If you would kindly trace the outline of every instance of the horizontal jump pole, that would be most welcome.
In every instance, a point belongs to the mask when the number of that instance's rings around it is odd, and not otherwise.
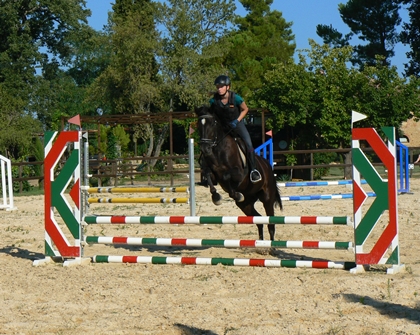
[[[189,203],[189,198],[89,198],[87,203]]]
[[[351,199],[353,198],[353,194],[349,193],[351,194],[340,194],[320,195],[312,195],[292,196],[282,196],[281,199],[283,201],[291,201],[312,200],[322,200],[343,199]],[[368,192],[365,194],[369,197],[376,197],[376,194],[372,192]]]
[[[290,260],[268,259],[252,259],[230,258],[180,257],[141,256],[121,256],[99,255],[92,256],[92,262],[99,263],[129,263],[152,264],[169,264],[192,265],[213,265],[240,266],[267,267],[305,268],[332,269],[343,269],[348,270],[356,266],[355,262],[336,262],[320,260],[315,260],[311,261],[307,260]]]
[[[336,217],[306,216],[120,216],[117,215],[113,216],[86,216],[84,219],[85,223],[90,224],[314,224],[337,225],[348,225],[352,226],[351,218],[346,216]]]
[[[116,187],[105,187],[91,188],[89,187],[87,191],[91,194],[96,193],[154,193],[173,192],[173,193],[177,192],[181,193],[182,192],[189,193],[189,187],[139,187],[128,188]]]
[[[316,186],[326,186],[343,185],[347,185],[352,184],[353,180],[341,180],[337,181],[317,181],[297,182],[293,182],[277,183],[277,186],[282,187],[295,187]],[[367,184],[366,180],[361,180],[361,184]]]
[[[238,248],[283,248],[306,249],[349,249],[353,247],[353,242],[323,241],[282,241],[260,240],[234,240],[212,239],[171,238],[153,238],[129,237],[85,236],[85,242],[89,244],[120,244],[144,246],[175,246],[198,247],[215,247]]]

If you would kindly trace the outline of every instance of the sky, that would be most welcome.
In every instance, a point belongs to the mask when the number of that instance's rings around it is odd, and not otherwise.
[[[316,26],[319,24],[331,25],[344,35],[349,32],[348,26],[342,21],[338,11],[338,4],[347,2],[344,0],[275,0],[271,6],[271,10],[276,10],[280,11],[287,22],[293,22],[292,31],[295,36],[296,49],[309,49],[308,39],[314,39],[317,43],[322,44],[322,40],[316,33]],[[92,15],[89,19],[90,26],[97,30],[101,30],[107,22],[108,12],[112,10],[112,5],[115,1],[103,0],[87,0],[87,7],[92,11]],[[394,47],[395,55],[391,60],[392,65],[396,65],[401,75],[404,70],[404,63],[408,62],[405,54],[410,49],[400,43]],[[239,1],[236,1],[237,7],[237,14],[245,17],[246,13]],[[407,21],[407,17],[406,13],[402,13],[403,21]]]

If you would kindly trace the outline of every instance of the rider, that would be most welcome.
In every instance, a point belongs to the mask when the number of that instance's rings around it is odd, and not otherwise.
[[[245,143],[247,148],[247,156],[251,170],[250,177],[251,182],[255,183],[261,180],[261,174],[256,168],[255,154],[249,133],[243,120],[248,112],[248,108],[243,98],[234,92],[230,91],[231,81],[229,77],[225,75],[220,75],[215,80],[214,84],[218,90],[210,100],[210,105],[215,104],[218,106],[223,108],[225,112],[221,120],[229,124],[230,127],[235,130]]]

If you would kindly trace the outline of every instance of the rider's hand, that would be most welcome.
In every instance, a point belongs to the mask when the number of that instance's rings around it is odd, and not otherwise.
[[[229,124],[232,129],[235,129],[237,126],[239,122],[236,118],[235,120],[231,121]]]

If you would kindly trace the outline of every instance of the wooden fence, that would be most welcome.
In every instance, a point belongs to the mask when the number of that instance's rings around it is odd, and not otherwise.
[[[98,186],[102,186],[105,182],[110,185],[115,185],[119,184],[119,180],[123,178],[134,184],[137,177],[143,177],[147,180],[148,184],[152,184],[156,176],[163,178],[170,181],[170,186],[174,186],[174,181],[181,175],[185,175],[189,174],[188,155],[177,155],[175,156],[143,157],[131,157],[109,160],[93,159],[89,160],[90,169],[92,177],[97,179]],[[277,175],[283,174],[287,174],[287,170],[310,169],[310,176],[309,180],[313,180],[313,169],[338,167],[342,168],[351,166],[351,164],[345,164],[338,162],[327,164],[313,164],[315,154],[324,153],[348,153],[351,149],[322,149],[312,150],[274,151],[274,169]],[[43,162],[34,161],[36,162],[16,162],[12,163],[12,168],[18,171],[14,172],[13,183],[19,183],[19,192],[23,191],[23,183],[26,181],[33,181],[32,185],[38,183],[42,188],[43,179],[43,175],[24,175],[25,166],[41,166],[41,171],[43,171]],[[285,155],[305,155],[309,164],[289,166],[279,162],[278,158]],[[420,152],[420,147],[411,147],[409,150],[409,161],[413,162],[417,157]],[[151,168],[147,161],[158,160],[161,169]],[[201,172],[198,162],[199,155],[195,155],[195,172],[198,176]],[[373,163],[373,165],[382,165],[379,163]],[[176,163],[184,160],[185,163]]]

